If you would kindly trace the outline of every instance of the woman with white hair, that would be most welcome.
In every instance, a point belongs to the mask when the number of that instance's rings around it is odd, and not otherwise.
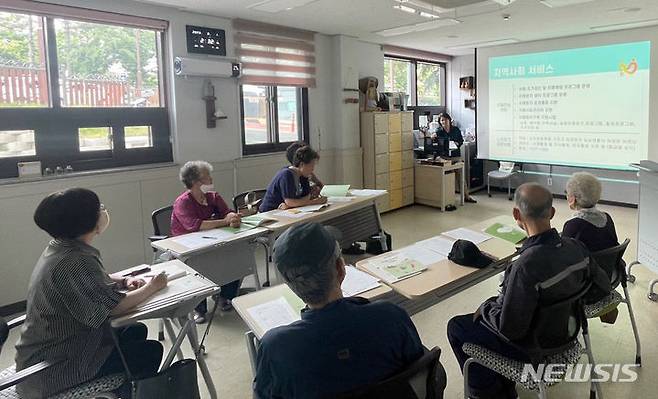
[[[215,191],[211,174],[213,169],[210,163],[203,161],[188,161],[180,168],[180,179],[187,189],[174,201],[170,232],[173,237],[194,232],[229,226],[234,227],[239,227],[241,223],[240,215],[229,208],[223,198]],[[219,296],[215,299],[219,301],[220,306],[223,311],[228,311],[232,309],[231,301],[238,292],[241,281],[237,280],[222,286]],[[205,300],[196,307],[195,318],[196,323],[204,323],[207,310],[207,303]]]
[[[586,172],[579,172],[573,174],[567,183],[565,192],[570,209],[575,211],[571,219],[566,222],[562,232],[563,236],[574,238],[582,242],[592,253],[619,245],[614,223],[610,215],[598,209],[596,205],[600,199],[602,189],[601,184],[595,176]]]

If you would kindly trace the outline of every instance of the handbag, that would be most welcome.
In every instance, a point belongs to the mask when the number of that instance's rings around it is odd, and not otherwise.
[[[200,399],[197,377],[197,371],[196,361],[192,359],[184,359],[174,363],[169,367],[154,375],[138,378],[130,378],[131,399]]]
[[[200,395],[197,378],[197,371],[196,361],[192,359],[185,359],[177,361],[167,368],[155,374],[143,375],[136,375],[132,374],[120,346],[114,329],[112,329],[112,336],[119,354],[121,360],[126,371],[126,382],[121,391],[130,391],[129,399],[200,399]]]

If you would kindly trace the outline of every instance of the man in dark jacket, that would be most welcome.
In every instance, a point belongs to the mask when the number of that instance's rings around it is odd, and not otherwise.
[[[552,303],[572,296],[582,289],[590,277],[593,282],[593,287],[588,294],[591,301],[601,298],[611,290],[609,281],[603,270],[590,260],[588,250],[576,240],[560,236],[550,222],[555,213],[552,203],[552,194],[543,186],[533,183],[520,185],[516,191],[513,215],[519,227],[526,231],[528,237],[519,252],[519,257],[506,270],[500,294],[485,301],[475,313],[455,317],[448,322],[447,335],[461,368],[469,357],[462,351],[462,345],[467,342],[483,346],[503,355],[523,361],[529,360],[527,355],[501,339],[499,334],[522,348],[532,333],[531,324],[539,303]],[[514,383],[479,365],[473,365],[469,373],[469,385],[476,398],[516,398]],[[554,336],[564,335],[567,340],[568,331],[557,331]]]

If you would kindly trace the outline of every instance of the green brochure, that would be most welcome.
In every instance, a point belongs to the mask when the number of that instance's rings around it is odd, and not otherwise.
[[[515,227],[498,223],[493,224],[483,231],[490,235],[504,240],[510,242],[514,244],[518,243],[526,238],[526,234],[521,230]]]
[[[351,185],[325,185],[322,189],[320,194],[325,197],[346,197],[349,189]]]

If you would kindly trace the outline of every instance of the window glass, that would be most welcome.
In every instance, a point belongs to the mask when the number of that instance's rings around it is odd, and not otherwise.
[[[417,105],[422,106],[437,106],[444,105],[441,96],[441,76],[443,67],[438,64],[431,64],[419,62],[417,64]]]
[[[79,151],[84,152],[92,151],[111,150],[112,148],[112,129],[109,127],[86,127],[78,129],[79,143]]]
[[[32,156],[36,155],[35,144],[35,134],[34,130],[5,130],[0,132],[0,158],[27,156]]]

